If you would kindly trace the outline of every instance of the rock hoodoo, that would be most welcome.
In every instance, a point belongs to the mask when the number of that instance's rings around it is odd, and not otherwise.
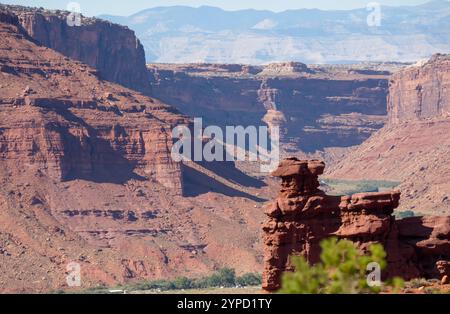
[[[415,217],[396,221],[392,211],[399,205],[400,191],[377,193],[362,193],[349,196],[329,196],[319,189],[318,176],[324,172],[325,164],[316,160],[306,161],[290,158],[282,162],[279,167],[272,175],[282,179],[282,185],[278,199],[267,207],[266,212],[268,219],[263,225],[265,250],[263,282],[263,288],[269,292],[279,289],[282,272],[293,270],[289,262],[289,256],[295,254],[305,256],[310,263],[318,263],[320,256],[320,243],[323,239],[333,236],[353,240],[363,252],[372,243],[377,242],[383,244],[387,253],[388,268],[382,273],[385,278],[399,276],[408,279],[419,277],[437,277],[446,273],[446,266],[450,257],[450,217]]]

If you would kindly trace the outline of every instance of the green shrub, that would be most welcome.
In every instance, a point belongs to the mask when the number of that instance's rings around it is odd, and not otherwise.
[[[379,264],[381,269],[386,268],[386,254],[381,244],[373,244],[368,248],[369,253],[365,255],[360,252],[353,242],[346,240],[339,241],[335,238],[331,238],[321,242],[322,253],[320,257],[321,262],[314,265],[310,265],[303,256],[291,256],[291,262],[295,269],[295,272],[284,272],[282,279],[282,286],[281,293],[292,294],[338,294],[361,293],[378,293],[381,287],[369,287],[367,283],[366,267],[370,263],[375,262]],[[395,285],[401,285],[401,280],[396,278]]]
[[[167,280],[157,280],[159,281],[150,282],[149,286],[151,290],[152,289],[169,290],[174,290],[175,288],[175,283],[171,281]]]
[[[395,212],[395,215],[398,220],[411,217],[415,217],[416,215],[416,213],[410,210],[405,210],[407,211]]]
[[[239,277],[236,279],[236,283],[241,286],[254,286],[261,285],[262,281],[262,279],[261,275],[253,273],[249,273],[247,274],[242,275],[244,276]]]
[[[185,289],[189,289],[193,288],[194,285],[193,280],[186,277],[182,277],[175,279],[173,283],[174,283],[174,288],[178,290]]]
[[[221,269],[216,273],[206,278],[206,281],[207,287],[221,287],[219,286],[227,287],[231,287],[236,285],[236,278],[234,269],[226,268],[222,268],[224,269]]]
[[[406,283],[405,286],[408,288],[418,288],[423,286],[426,287],[431,285],[431,283],[427,280],[424,278],[415,278]]]

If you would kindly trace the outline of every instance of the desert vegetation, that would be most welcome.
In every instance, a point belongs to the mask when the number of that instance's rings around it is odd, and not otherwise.
[[[77,293],[100,294],[106,294],[111,293],[111,291],[160,291],[168,291],[197,289],[224,288],[245,287],[261,285],[261,275],[256,273],[247,273],[241,276],[237,276],[234,269],[230,268],[222,268],[211,275],[197,278],[179,277],[171,280],[167,279],[161,280],[153,280],[136,282],[118,286],[113,288],[104,286],[96,287],[75,292]],[[54,293],[70,293],[70,291],[65,291],[59,290]]]
[[[403,211],[398,211],[394,213],[395,216],[398,220],[406,218],[421,216],[423,216],[423,214],[418,212],[415,212],[411,210],[407,210]]]
[[[358,193],[375,192],[379,192],[392,189],[398,186],[401,182],[378,180],[353,180],[331,179],[324,179],[321,181],[321,185],[328,189],[328,194],[333,195],[350,195]]]
[[[386,252],[381,244],[373,244],[369,246],[368,253],[364,254],[357,248],[353,242],[346,240],[340,240],[333,238],[322,240],[321,244],[322,252],[320,257],[321,261],[314,265],[310,265],[303,256],[291,256],[291,262],[295,269],[295,272],[285,272],[282,279],[282,287],[279,293],[292,294],[343,294],[366,293],[380,293],[382,286],[369,286],[366,272],[366,268],[369,263],[377,262],[382,270],[387,266],[386,259]],[[395,278],[387,284],[392,287],[394,291],[400,289],[403,285],[403,280],[399,278]]]

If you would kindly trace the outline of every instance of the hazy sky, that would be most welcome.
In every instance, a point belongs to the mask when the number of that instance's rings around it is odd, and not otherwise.
[[[203,5],[215,6],[229,10],[246,9],[250,8],[257,9],[266,9],[274,11],[281,11],[291,9],[308,8],[331,9],[335,10],[344,9],[361,8],[374,1],[368,0],[316,0],[314,1],[308,0],[212,0],[130,0],[126,1],[122,0],[76,0],[81,6],[82,14],[89,16],[104,14],[123,15],[130,15],[144,9],[159,6],[184,5],[193,6],[197,7]],[[9,4],[16,4],[54,9],[65,9],[70,1],[66,0],[0,0],[0,3]],[[428,0],[377,0],[373,2],[394,6],[401,5],[415,5],[428,2]]]

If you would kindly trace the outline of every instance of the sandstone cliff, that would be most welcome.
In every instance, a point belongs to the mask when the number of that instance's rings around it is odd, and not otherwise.
[[[174,162],[170,156],[172,127],[191,121],[168,105],[116,84],[99,80],[96,69],[37,44],[22,27],[17,15],[0,11],[0,142],[0,291],[49,291],[66,287],[67,265],[71,262],[80,263],[82,289],[103,284],[109,286],[136,280],[150,280],[180,276],[201,276],[223,266],[233,267],[239,273],[260,271],[261,259],[258,231],[262,214],[259,208],[260,199],[248,195],[255,189],[229,182],[226,178],[213,177],[214,171],[194,169]],[[185,177],[192,179],[186,185],[195,185],[197,194],[183,198]],[[229,167],[223,173],[232,174]]]
[[[36,46],[23,35],[16,41],[15,32],[17,19],[11,17],[12,24],[8,24],[3,33],[1,62],[2,82],[2,92],[0,101],[5,118],[14,111],[10,118],[2,121],[1,144],[2,157],[7,163],[16,161],[34,163],[47,170],[50,176],[58,180],[65,180],[74,177],[89,176],[96,172],[109,172],[115,168],[127,171],[129,166],[139,166],[150,174],[150,168],[159,170],[151,174],[163,184],[181,189],[181,173],[175,165],[171,166],[169,159],[172,128],[179,123],[189,121],[172,108],[154,100],[143,97],[117,85],[109,85],[98,80],[96,71],[81,63],[75,63],[45,48]],[[169,171],[172,167],[174,172]]]
[[[450,55],[435,55],[429,60],[407,68],[393,75],[390,84],[388,105],[389,117],[390,124],[399,124],[403,122],[421,120],[440,117],[450,117]]]
[[[67,21],[68,12],[62,11],[53,11],[16,6],[7,6],[1,5],[0,8],[8,10],[18,16],[19,21],[26,33],[40,44],[57,51],[68,57],[82,62],[97,69],[101,78],[149,94],[148,74],[145,65],[145,55],[143,47],[132,31],[126,27],[98,19],[82,17],[80,26],[68,26]]]
[[[336,178],[361,179],[380,179],[403,182],[399,187],[404,195],[400,210],[412,210],[419,213],[436,213],[443,214],[448,213],[450,206],[450,170],[449,165],[450,159],[450,119],[449,110],[450,60],[448,55],[436,55],[428,61],[403,70],[392,77],[390,85],[388,106],[389,124],[381,130],[376,133],[364,143],[346,156],[343,160],[332,167],[327,175]]]
[[[266,208],[267,221],[263,224],[265,251],[265,268],[263,278],[263,288],[270,291],[280,289],[280,279],[283,272],[293,270],[288,257],[295,254],[302,255],[311,263],[320,261],[320,241],[332,236],[353,240],[362,251],[366,250],[371,243],[382,243],[387,253],[387,269],[382,272],[383,278],[398,276],[407,279],[423,277],[440,277],[450,274],[441,265],[447,265],[450,258],[450,217],[417,217],[396,221],[392,211],[400,204],[400,192],[396,191],[380,193],[363,193],[350,196],[329,196],[319,189],[318,176],[324,172],[325,164],[316,160],[302,161],[292,158],[284,161],[272,175],[283,179],[278,199]]]
[[[265,125],[275,125],[280,127],[281,133],[282,148],[290,154],[301,152],[309,154],[321,154],[336,148],[340,149],[359,144],[384,125],[386,113],[386,98],[388,86],[388,72],[378,70],[362,71],[352,67],[308,67],[301,63],[292,62],[259,66],[200,64],[172,65],[149,64],[152,77],[153,95],[157,98],[174,105],[183,112],[192,116],[204,118],[205,124],[254,126]]]

